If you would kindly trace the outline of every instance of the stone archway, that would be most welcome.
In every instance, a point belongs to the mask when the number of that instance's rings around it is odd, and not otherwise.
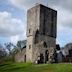
[[[48,56],[49,54],[47,49],[45,52],[45,63],[49,62],[48,61]]]
[[[40,63],[44,63],[44,57],[42,53],[40,55]]]
[[[34,40],[35,44],[38,43],[39,39],[39,32],[40,31],[36,30],[35,37],[35,42]]]

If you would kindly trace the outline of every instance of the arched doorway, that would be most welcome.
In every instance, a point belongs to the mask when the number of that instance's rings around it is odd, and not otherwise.
[[[38,43],[39,39],[38,36],[39,38],[39,31],[37,30],[35,34],[35,44]]]
[[[26,62],[26,55],[24,55],[24,62]]]
[[[42,53],[40,55],[40,63],[44,63],[44,57]]]
[[[45,53],[45,64],[48,60],[48,54],[49,56],[48,51],[49,50],[46,50]]]

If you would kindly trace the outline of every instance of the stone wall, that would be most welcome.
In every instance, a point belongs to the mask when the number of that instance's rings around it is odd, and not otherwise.
[[[42,53],[44,56],[45,51],[45,47],[42,45],[40,45],[42,47],[36,46],[38,44],[39,45],[39,43],[44,42],[46,43],[47,48],[55,48],[56,44],[56,27],[57,23],[56,25],[57,21],[56,23],[57,19],[57,11],[56,11],[52,9],[47,7],[40,4],[32,8],[27,11],[27,41],[26,56],[26,61],[29,62],[35,62],[38,56],[37,54],[40,53],[38,54]]]
[[[41,53],[43,56],[43,61],[42,59],[43,63],[47,63],[54,62],[54,57],[53,56],[55,49],[55,47],[44,47],[44,42],[43,41],[41,42],[37,44],[36,43],[34,50],[36,51],[33,51],[33,61],[34,63],[39,60],[40,56]],[[47,53],[46,54],[46,52],[47,52]],[[47,54],[48,54],[48,55],[47,56]],[[48,60],[47,61],[47,59],[48,59]]]
[[[21,51],[20,51],[15,54],[15,62],[26,62],[26,48],[25,48]]]

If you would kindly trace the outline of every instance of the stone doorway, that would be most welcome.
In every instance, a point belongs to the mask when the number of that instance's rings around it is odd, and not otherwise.
[[[49,62],[48,61],[48,54],[49,56],[48,51],[47,49],[45,52],[45,63]]]
[[[44,63],[44,58],[43,54],[40,54],[40,63]]]
[[[24,62],[26,62],[26,55],[24,55]]]

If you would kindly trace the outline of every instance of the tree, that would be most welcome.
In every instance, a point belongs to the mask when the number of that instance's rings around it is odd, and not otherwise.
[[[5,43],[5,47],[8,51],[10,56],[11,52],[12,54],[12,49],[16,47],[17,46],[13,45],[13,43],[9,42],[10,43]]]
[[[10,43],[5,43],[5,47],[8,51],[8,58],[12,61],[14,61],[14,57],[16,49],[16,47],[13,43],[9,42]]]
[[[20,51],[21,49],[21,48],[25,47],[27,42],[27,40],[22,40],[24,41],[18,41],[17,43],[17,47]]]
[[[7,55],[7,53],[3,46],[0,44],[0,61],[1,63],[6,59]]]

